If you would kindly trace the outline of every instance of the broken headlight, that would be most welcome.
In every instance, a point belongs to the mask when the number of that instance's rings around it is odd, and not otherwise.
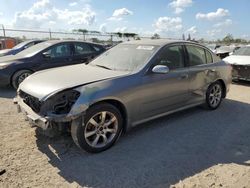
[[[69,91],[64,91],[55,95],[53,98],[53,102],[51,101],[52,102],[51,107],[52,113],[57,114],[65,114],[69,113],[72,107],[76,101],[79,97],[80,96],[80,92],[73,90],[67,90]]]

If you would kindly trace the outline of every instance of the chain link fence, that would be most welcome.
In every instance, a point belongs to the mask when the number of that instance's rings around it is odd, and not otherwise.
[[[106,33],[92,32],[90,31],[85,33],[77,32],[55,31],[50,30],[52,29],[45,30],[33,29],[35,30],[27,29],[14,29],[9,26],[5,27],[4,25],[0,25],[0,49],[3,49],[7,47],[4,43],[5,40],[10,38],[15,41],[14,43],[16,44],[23,41],[33,39],[54,40],[52,39],[63,40],[81,40],[99,43],[107,44],[112,45],[118,42],[139,39],[147,39],[152,38],[149,36],[140,36],[136,35],[136,37],[127,37],[123,35],[118,35],[115,33]],[[166,39],[171,39],[169,38],[163,38]]]

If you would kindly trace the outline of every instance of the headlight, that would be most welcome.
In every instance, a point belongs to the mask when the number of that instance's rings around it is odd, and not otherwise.
[[[6,64],[2,63],[4,64],[0,64],[0,70],[3,69],[4,69],[10,65],[8,64]]]
[[[49,98],[46,102],[49,107],[48,111],[51,113],[56,114],[68,114],[70,111],[72,107],[76,101],[79,97],[80,96],[80,92],[73,90],[67,90],[69,91],[64,91],[57,94]]]

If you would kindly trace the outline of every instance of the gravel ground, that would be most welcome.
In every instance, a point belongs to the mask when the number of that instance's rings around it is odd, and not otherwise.
[[[89,154],[79,150],[68,135],[62,136],[52,139],[37,134],[35,128],[30,128],[21,114],[17,114],[12,99],[14,91],[8,88],[0,88],[0,175],[2,170],[6,170],[0,177],[0,187],[104,187],[205,187],[220,187],[245,188],[250,187],[250,84],[248,85],[232,85],[231,90],[219,109],[215,111],[208,111],[198,107],[181,112],[141,125],[122,137],[118,143],[111,149],[99,154]]]

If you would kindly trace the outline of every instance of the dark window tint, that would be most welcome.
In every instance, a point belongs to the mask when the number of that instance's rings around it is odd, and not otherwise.
[[[184,62],[182,46],[172,46],[170,47],[165,47],[161,53],[159,58],[158,63],[160,65],[165,65],[171,70],[184,67]]]
[[[24,46],[24,49],[28,48],[34,45],[34,42],[31,42],[27,44]]]
[[[61,45],[57,45],[49,49],[46,53],[50,54],[50,57],[53,58],[65,57],[70,56],[71,52],[70,54],[70,49],[69,44],[59,44]]]
[[[211,53],[206,50],[205,51],[206,53],[207,63],[213,63],[213,59]]]
[[[206,59],[205,50],[202,48],[194,46],[188,45],[186,46],[189,58],[189,64],[190,66],[194,66],[199,65],[206,64]]]
[[[75,50],[75,54],[78,55],[82,55],[89,54],[95,52],[93,48],[90,48],[92,47],[88,44],[82,43],[76,43],[74,44]]]
[[[103,51],[103,48],[101,46],[93,45],[93,48],[98,52]]]

